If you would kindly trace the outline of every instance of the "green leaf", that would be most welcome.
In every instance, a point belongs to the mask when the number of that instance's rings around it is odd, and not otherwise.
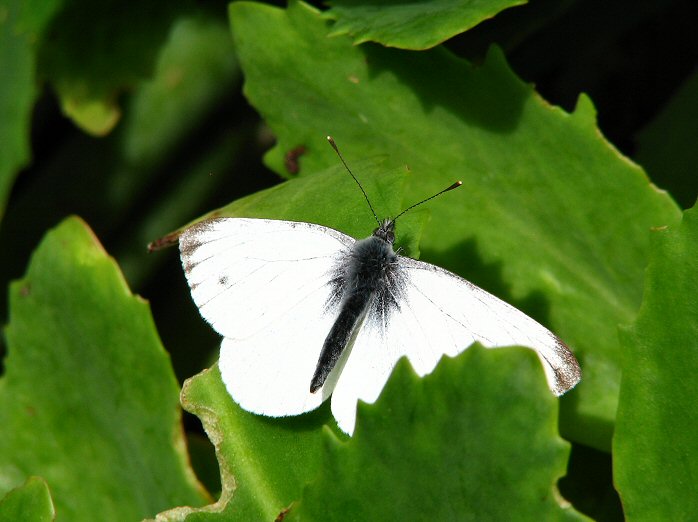
[[[147,303],[131,294],[113,260],[108,257],[84,223],[72,217],[47,234],[33,256],[26,276],[10,286],[10,323],[6,331],[8,354],[5,362],[6,372],[0,384],[0,493],[31,475],[41,475],[51,488],[58,515],[68,520],[136,520],[175,505],[200,505],[207,499],[187,463],[177,399],[178,388],[168,357],[160,342]]]
[[[691,520],[698,511],[698,438],[698,411],[695,382],[698,372],[698,209],[687,210],[680,225],[656,231],[646,278],[645,293],[637,321],[622,334],[624,349],[623,374],[614,444],[614,476],[628,520]]]
[[[454,359],[444,358],[432,374],[420,380],[405,358],[400,361],[377,402],[372,405],[360,404],[356,432],[350,441],[342,442],[332,435],[326,434],[322,468],[319,477],[305,489],[302,500],[291,507],[287,520],[360,521],[383,520],[578,520],[583,518],[567,505],[556,490],[555,483],[564,473],[570,446],[557,435],[557,401],[548,392],[539,359],[529,350],[518,349],[487,350],[476,344]]]
[[[98,10],[91,2],[81,1],[71,2],[53,19],[44,36],[40,56],[40,70],[53,86],[59,97],[63,112],[86,132],[100,136],[109,133],[118,121],[121,115],[117,97],[123,90],[131,88],[139,81],[150,75],[154,66],[158,51],[165,39],[175,16],[182,12],[186,0],[164,3],[134,2],[124,8],[123,2],[113,0],[100,3]]]
[[[320,464],[322,424],[328,420],[329,412],[327,406],[309,415],[277,419],[252,414],[243,410],[233,401],[222,382],[218,366],[213,367],[186,381],[182,391],[181,401],[184,408],[200,418],[208,435],[216,450],[221,472],[222,492],[217,504],[200,509],[180,508],[158,515],[165,520],[274,520],[277,514],[300,496],[302,488],[316,472]]]
[[[0,520],[7,521],[18,521],[25,520],[35,522],[49,522],[55,519],[55,513],[49,489],[45,481],[38,477],[29,477],[23,485],[8,492],[0,501]]]
[[[153,78],[141,84],[135,92],[130,104],[130,112],[124,123],[123,156],[126,163],[132,166],[147,167],[158,161],[202,120],[213,104],[232,89],[240,74],[229,30],[221,20],[205,17],[181,17],[175,21],[158,57]]]
[[[29,139],[32,107],[36,97],[35,75],[36,59],[35,55],[37,35],[61,3],[59,0],[42,2],[40,10],[28,8],[29,3],[18,0],[10,0],[0,5],[0,62],[3,74],[0,84],[0,142],[2,146],[0,152],[0,218],[2,217],[12,184],[18,171],[28,163],[30,158]]]
[[[656,118],[639,133],[637,160],[645,167],[656,184],[668,190],[685,209],[694,205],[698,196],[698,149],[695,145],[695,138],[698,134],[698,71],[689,77]]]
[[[337,21],[332,28],[331,35],[351,34],[355,44],[371,41],[380,43],[389,47],[418,50],[431,48],[448,39],[471,28],[507,8],[526,3],[526,0],[426,0],[406,2],[399,0],[373,2],[362,0],[331,0],[332,8],[326,13],[327,17]]]
[[[620,348],[616,325],[631,321],[640,303],[650,227],[675,223],[681,214],[670,198],[654,189],[640,169],[618,153],[599,133],[592,104],[583,96],[572,115],[550,106],[511,73],[500,52],[494,51],[479,69],[439,48],[417,54],[369,45],[357,47],[346,37],[327,38],[328,27],[319,13],[304,4],[294,3],[286,10],[259,4],[236,2],[230,8],[233,33],[246,80],[244,92],[278,136],[277,145],[265,159],[276,172],[284,173],[284,155],[304,144],[301,175],[337,164],[337,158],[324,141],[325,133],[333,135],[351,166],[359,159],[387,153],[389,165],[406,164],[412,172],[405,202],[415,202],[461,178],[464,188],[430,202],[431,217],[421,242],[422,258],[453,270],[522,309],[559,334],[579,356],[583,372],[582,383],[563,400],[562,427],[564,435],[605,450],[610,447],[620,376]],[[323,206],[340,208],[347,203],[330,193],[322,196]]]

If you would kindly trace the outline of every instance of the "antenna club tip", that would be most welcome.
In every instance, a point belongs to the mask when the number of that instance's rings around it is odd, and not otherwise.
[[[327,138],[327,140],[331,146],[336,152],[340,157],[341,160],[341,155],[335,142],[332,136],[329,135],[325,138]]]

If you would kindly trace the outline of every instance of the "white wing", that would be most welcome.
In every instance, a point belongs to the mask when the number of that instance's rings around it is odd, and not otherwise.
[[[233,218],[219,218],[201,222],[186,230],[179,239],[182,263],[195,302],[204,318],[223,336],[219,366],[226,388],[236,402],[249,411],[271,416],[294,415],[315,409],[333,390],[341,364],[331,373],[322,390],[311,395],[309,388],[324,340],[336,316],[327,306],[331,291],[330,281],[335,263],[354,244],[354,239],[335,230],[309,223],[259,219]]]
[[[541,359],[550,389],[558,396],[570,389],[579,381],[581,374],[577,361],[567,347],[550,331],[520,311],[462,278],[437,266],[400,256],[400,266],[404,271],[406,286],[399,300],[400,309],[391,313],[389,317],[375,318],[367,317],[357,337],[332,397],[332,411],[340,427],[349,434],[353,432],[358,398],[371,404],[377,399],[398,359],[405,354],[420,376],[430,373],[444,354],[456,355],[477,341],[488,347],[519,345],[533,348]]]

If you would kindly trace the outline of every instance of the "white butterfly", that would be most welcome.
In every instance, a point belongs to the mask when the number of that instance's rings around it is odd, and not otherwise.
[[[358,399],[372,404],[378,397],[399,357],[406,356],[420,377],[431,372],[444,354],[455,356],[476,341],[490,347],[521,345],[534,348],[543,364],[550,389],[556,396],[565,393],[580,381],[580,368],[574,356],[559,338],[525,314],[455,274],[434,265],[402,256],[393,251],[395,220],[383,220],[370,237],[358,241],[334,229],[311,223],[249,218],[214,218],[197,223],[183,232],[179,239],[182,264],[195,302],[203,316],[223,338],[219,366],[227,390],[241,407],[251,412],[276,417],[300,414],[315,409],[332,394],[331,410],[341,430],[353,434]]]

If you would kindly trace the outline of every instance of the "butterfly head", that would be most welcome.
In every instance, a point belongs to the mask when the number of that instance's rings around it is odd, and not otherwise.
[[[373,232],[373,236],[375,236],[383,240],[392,245],[395,239],[395,220],[387,218],[385,218]]]

